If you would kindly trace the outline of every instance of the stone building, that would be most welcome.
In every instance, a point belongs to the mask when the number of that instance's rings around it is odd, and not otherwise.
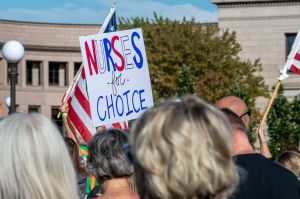
[[[260,59],[263,70],[261,73],[270,89],[276,84],[276,79],[279,75],[279,71],[283,66],[292,44],[300,27],[300,0],[213,0],[211,1],[219,7],[219,17],[218,24],[221,29],[229,29],[236,32],[237,37],[237,41],[241,44],[242,50],[240,54],[241,58],[245,59],[249,59],[253,61],[258,58]],[[290,77],[283,81],[284,90],[284,94],[290,98],[300,93],[300,76],[292,73],[290,73]],[[258,103],[263,108],[266,104],[266,99],[260,99]]]
[[[79,68],[81,64],[81,54],[79,44],[79,36],[93,34],[99,33],[100,25],[83,25],[75,24],[71,25],[63,24],[37,23],[21,22],[4,20],[0,20],[0,50],[6,41],[11,40],[19,40],[24,46],[25,50],[25,54],[18,66],[18,82],[16,86],[16,97],[17,111],[22,112],[40,112],[55,120],[62,97],[68,86]],[[6,98],[10,96],[10,87],[7,75],[7,63],[0,52],[0,107],[3,113],[3,103]],[[56,122],[61,125],[58,119]]]

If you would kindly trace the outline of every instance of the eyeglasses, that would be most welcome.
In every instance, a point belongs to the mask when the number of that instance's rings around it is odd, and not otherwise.
[[[249,110],[240,116],[239,117],[241,118],[248,114],[248,116],[251,116],[251,111],[252,110],[248,109]]]

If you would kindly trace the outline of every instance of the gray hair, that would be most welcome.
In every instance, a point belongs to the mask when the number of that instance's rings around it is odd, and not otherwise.
[[[95,134],[89,143],[88,147],[87,168],[97,179],[101,183],[106,180],[114,178],[130,177],[133,173],[133,167],[128,160],[127,156],[123,151],[123,146],[128,142],[128,138],[127,133],[117,129],[110,129],[103,132]]]
[[[147,110],[134,125],[130,136],[130,140],[132,145],[135,158],[135,172],[138,191],[143,198],[164,198],[168,199],[175,198],[209,198],[213,199],[226,198],[233,190],[238,181],[238,174],[237,169],[232,160],[231,155],[231,145],[230,126],[227,120],[223,114],[213,106],[194,96],[188,96],[183,98],[180,102],[167,102],[156,107]]]
[[[50,120],[41,114],[16,113],[4,119],[0,123],[0,156],[2,160],[0,172],[0,198],[17,198],[24,199],[28,198],[35,199],[45,198],[49,199],[66,198],[78,198],[77,194],[75,174],[66,146],[58,130]]]

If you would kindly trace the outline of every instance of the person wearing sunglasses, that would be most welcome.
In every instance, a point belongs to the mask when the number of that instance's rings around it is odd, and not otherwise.
[[[220,99],[220,100],[216,102],[215,106],[220,109],[225,109],[225,108],[230,110],[238,116],[242,120],[245,125],[249,134],[249,130],[251,111],[243,100],[235,96],[227,96]],[[259,140],[260,144],[260,150],[261,154],[268,158],[272,158],[272,155],[268,146],[268,144],[265,137],[265,131],[264,127],[260,126],[256,128],[256,134]]]

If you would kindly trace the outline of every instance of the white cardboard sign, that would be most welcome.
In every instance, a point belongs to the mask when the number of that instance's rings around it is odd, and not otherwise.
[[[92,119],[94,127],[137,118],[147,109],[153,106],[153,99],[149,72],[143,38],[141,29],[133,29],[129,30],[107,33],[79,37],[87,85],[88,94]]]

